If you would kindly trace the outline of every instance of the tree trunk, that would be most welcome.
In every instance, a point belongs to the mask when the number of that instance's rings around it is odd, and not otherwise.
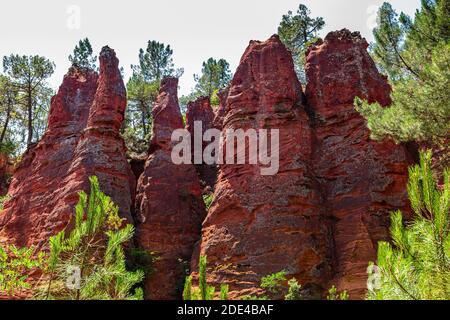
[[[33,134],[32,119],[32,94],[31,83],[29,83],[27,92],[28,96],[27,106],[28,118],[28,131],[27,146],[29,147],[32,143]]]

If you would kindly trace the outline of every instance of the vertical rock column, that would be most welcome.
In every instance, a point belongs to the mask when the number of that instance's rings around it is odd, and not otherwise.
[[[331,258],[328,253],[330,234],[329,223],[321,207],[321,197],[318,183],[312,174],[310,161],[312,136],[304,106],[304,97],[301,86],[296,76],[291,56],[276,35],[264,42],[252,41],[243,56],[229,89],[222,130],[233,129],[279,129],[279,171],[273,175],[261,176],[262,165],[246,165],[227,164],[221,165],[212,205],[203,226],[200,254],[208,256],[209,282],[218,288],[220,283],[229,283],[232,298],[259,292],[259,285],[262,276],[285,270],[289,276],[295,276],[312,295],[320,295],[329,275],[329,262]],[[194,266],[198,256],[194,255]]]
[[[0,214],[0,242],[15,243],[22,246],[36,245],[40,248],[47,246],[49,237],[64,229],[69,223],[74,213],[74,207],[78,200],[78,192],[82,190],[89,191],[89,176],[98,175],[102,190],[111,197],[120,208],[120,214],[131,221],[130,208],[132,193],[129,182],[130,170],[125,154],[124,144],[118,133],[126,104],[125,91],[118,67],[118,61],[113,50],[105,47],[100,54],[100,78],[95,71],[72,67],[65,77],[57,95],[52,98],[47,131],[41,141],[29,149],[25,154],[22,161],[16,170],[8,193],[11,197]]]
[[[155,271],[145,281],[145,293],[146,299],[180,299],[184,282],[185,274],[195,243],[200,239],[201,224],[205,216],[205,209],[197,173],[194,166],[190,164],[175,165],[172,161],[171,156],[172,147],[171,136],[173,131],[184,127],[178,103],[177,93],[178,79],[174,78],[165,78],[162,82],[160,92],[153,110],[153,136],[145,169],[138,182],[136,202],[136,220],[137,225],[136,242],[142,248],[155,253],[159,257],[154,266]]]
[[[344,30],[330,34],[311,48],[307,58],[306,70],[308,81],[306,93],[309,106],[314,114],[315,132],[318,141],[314,144],[313,164],[315,173],[320,181],[325,198],[324,206],[334,219],[335,261],[333,265],[334,275],[328,286],[335,285],[342,290],[348,290],[352,298],[363,298],[367,285],[367,263],[376,259],[377,241],[388,240],[388,233],[390,211],[397,209],[408,209],[406,189],[409,158],[405,148],[387,140],[380,142],[371,140],[365,121],[354,108],[353,102],[356,96],[372,101],[376,101],[385,106],[390,104],[390,88],[385,77],[379,74],[374,63],[367,52],[367,42],[359,34]]]

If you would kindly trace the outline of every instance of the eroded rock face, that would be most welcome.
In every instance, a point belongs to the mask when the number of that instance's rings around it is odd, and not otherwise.
[[[151,142],[150,153],[146,163],[144,171],[138,182],[136,202],[136,243],[144,249],[156,253],[159,258],[154,265],[155,272],[145,280],[145,294],[147,299],[180,299],[185,277],[185,271],[193,251],[194,244],[200,239],[201,224],[206,214],[196,170],[193,165],[174,165],[171,159],[172,146],[171,135],[174,130],[183,128],[183,122],[178,103],[177,93],[178,79],[174,78],[165,78],[162,82],[159,96],[153,110],[153,138]]]
[[[324,206],[335,222],[333,227],[335,260],[333,264],[333,276],[328,285],[336,285],[338,289],[348,290],[352,298],[362,298],[367,287],[367,269],[368,261],[375,261],[378,241],[390,239],[388,231],[390,212],[396,209],[409,210],[406,190],[408,166],[412,160],[405,147],[396,145],[391,141],[378,142],[370,140],[370,133],[363,118],[354,110],[353,102],[356,96],[385,106],[390,104],[390,88],[385,77],[379,74],[374,63],[366,51],[368,44],[358,33],[342,30],[328,35],[323,42],[319,42],[310,49],[307,58],[306,71],[308,82],[306,93],[309,106],[315,114],[315,133],[317,140],[314,144],[313,159],[315,176],[319,179],[324,200]]]
[[[312,150],[313,134],[305,111],[304,96],[295,73],[291,56],[276,35],[265,42],[252,41],[243,56],[230,86],[222,129],[279,129],[280,159],[278,174],[270,176],[261,175],[261,165],[221,165],[214,195],[214,201],[203,226],[200,254],[206,255],[211,269],[208,280],[218,288],[220,282],[230,284],[231,297],[257,293],[262,276],[285,270],[292,276],[296,276],[306,288],[320,295],[330,272],[330,223],[321,205],[322,201],[318,182],[313,175],[310,160]],[[192,264],[196,266],[196,256]]]
[[[201,97],[196,100],[188,104],[186,115],[186,128],[191,135],[192,141],[192,163],[196,164],[196,168],[199,175],[201,186],[205,193],[211,192],[213,190],[217,177],[217,169],[216,165],[208,165],[204,163],[200,164],[194,163],[195,144],[194,140],[195,130],[195,122],[201,123],[202,132],[200,132],[202,136],[208,130],[214,128],[214,124],[215,114],[211,106],[209,97]],[[198,151],[202,155],[205,148],[209,143],[204,141]]]
[[[88,176],[97,175],[103,192],[109,195],[120,208],[120,214],[131,222],[130,209],[133,191],[133,186],[131,170],[126,159],[124,143],[119,134],[126,104],[126,91],[118,67],[118,61],[113,50],[105,46],[100,55],[100,75],[93,71],[72,67],[65,77],[57,95],[52,98],[47,131],[41,141],[28,150],[16,170],[8,193],[12,198],[5,205],[5,209],[0,215],[0,242],[13,242],[23,246],[35,245],[45,247],[50,237],[66,227],[69,223],[74,212],[74,206],[78,200],[78,192],[82,190],[89,191]]]

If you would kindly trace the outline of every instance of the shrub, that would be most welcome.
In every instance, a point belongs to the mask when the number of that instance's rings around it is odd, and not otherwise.
[[[31,288],[31,285],[26,281],[28,278],[28,274],[37,269],[43,266],[45,258],[43,253],[38,254],[36,258],[35,254],[35,250],[33,247],[29,248],[18,248],[12,244],[4,248],[0,246],[0,294],[9,296],[13,296],[18,292]]]

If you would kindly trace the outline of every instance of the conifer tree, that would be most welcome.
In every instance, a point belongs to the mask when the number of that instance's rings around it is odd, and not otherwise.
[[[393,243],[379,242],[377,265],[370,264],[369,269],[371,278],[376,279],[369,287],[368,298],[387,300],[397,299],[406,300],[421,300],[450,299],[450,171],[448,167],[444,171],[444,185],[439,187],[434,180],[431,168],[431,152],[421,153],[420,165],[410,168],[409,174],[408,193],[415,218],[411,221],[404,221],[402,213],[398,211],[392,214],[390,231]]]

